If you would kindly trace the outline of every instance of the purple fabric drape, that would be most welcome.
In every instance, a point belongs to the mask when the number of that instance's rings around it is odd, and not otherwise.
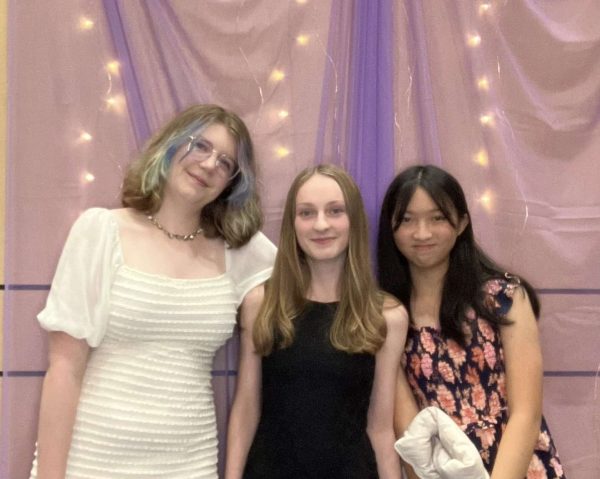
[[[140,93],[140,89],[127,40],[126,30],[120,13],[118,0],[103,0],[104,10],[106,14],[107,22],[120,66],[125,96],[126,96],[128,109],[131,122],[135,134],[135,138],[138,148],[142,146],[144,142],[151,134],[151,130],[146,113],[145,107]]]
[[[386,189],[394,174],[394,119],[393,64],[392,60],[393,42],[393,0],[384,0],[373,2],[366,0],[357,0],[355,4],[355,10],[353,16],[351,56],[349,61],[350,67],[349,121],[348,129],[350,142],[347,169],[354,177],[362,192],[366,210],[371,223],[372,240],[374,240],[377,227],[378,212]]]

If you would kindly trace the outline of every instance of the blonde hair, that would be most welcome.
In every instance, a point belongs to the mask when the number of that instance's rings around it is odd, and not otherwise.
[[[262,225],[262,218],[256,186],[256,168],[252,143],[249,133],[243,121],[234,113],[215,105],[193,105],[177,115],[153,136],[138,157],[130,166],[124,179],[121,198],[122,205],[147,213],[155,213],[161,206],[170,163],[176,151],[189,141],[189,137],[213,124],[220,124],[226,127],[236,143],[237,151],[237,161],[241,171],[225,189],[218,198],[202,209],[200,223],[207,237],[221,237],[232,247],[236,248],[246,244]]]
[[[368,240],[368,223],[359,189],[350,176],[342,169],[333,165],[320,165],[303,170],[294,180],[287,195],[282,222],[279,247],[272,275],[266,285],[265,297],[255,322],[253,338],[257,353],[266,356],[276,347],[283,348],[290,346],[294,339],[294,320],[302,311],[307,303],[306,295],[310,282],[310,271],[303,251],[298,246],[294,224],[296,213],[296,198],[299,190],[313,175],[323,175],[336,181],[343,193],[350,225],[349,244],[340,285],[341,294],[340,301],[330,332],[330,342],[336,349],[352,353],[366,352],[373,354],[383,345],[387,330],[382,313],[383,295],[377,288],[371,268]]]

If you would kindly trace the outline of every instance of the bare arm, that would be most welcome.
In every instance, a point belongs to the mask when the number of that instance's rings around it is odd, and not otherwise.
[[[394,415],[394,427],[395,433],[398,438],[402,436],[408,427],[413,418],[418,414],[419,410],[410,386],[407,380],[403,366],[400,365],[397,376],[396,387]],[[401,459],[401,462],[404,472],[409,479],[418,479],[411,466]]]
[[[381,349],[377,352],[376,359],[375,374],[368,415],[367,431],[375,453],[379,477],[383,479],[400,477],[400,463],[399,458],[394,449],[395,436],[394,431],[394,400],[397,377],[401,355],[405,345],[408,321],[407,313],[403,307],[399,306],[383,308],[387,326],[387,337]]]
[[[519,288],[515,293],[512,306],[507,316],[514,324],[501,327],[501,335],[504,351],[506,370],[506,382],[509,412],[509,419],[500,443],[491,478],[496,479],[521,479],[527,475],[527,471],[540,430],[542,397],[542,359],[537,324],[528,297],[523,289]]]
[[[242,304],[241,317],[241,330],[238,372],[236,390],[229,420],[225,478],[230,479],[237,479],[242,477],[248,453],[257,428],[260,416],[261,398],[261,357],[256,354],[252,337],[253,325],[264,295],[264,290],[262,285],[250,291],[246,296]]]
[[[49,337],[49,366],[43,384],[40,409],[38,431],[38,477],[41,479],[64,478],[66,471],[67,460],[81,387],[83,377],[87,363],[89,347],[85,340],[78,340],[63,332],[50,332]]]

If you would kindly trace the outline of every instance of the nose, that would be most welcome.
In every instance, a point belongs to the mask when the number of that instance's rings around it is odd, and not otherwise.
[[[418,221],[418,222],[413,233],[413,237],[418,240],[425,240],[429,239],[432,235],[429,226],[426,221]]]
[[[329,227],[329,223],[326,216],[323,212],[319,212],[313,224],[313,228],[318,231],[323,231],[328,229]]]
[[[210,153],[209,155],[202,159],[200,159],[197,162],[200,166],[206,169],[208,168],[209,169],[213,170],[217,168],[218,151],[217,153],[217,151],[213,149]]]

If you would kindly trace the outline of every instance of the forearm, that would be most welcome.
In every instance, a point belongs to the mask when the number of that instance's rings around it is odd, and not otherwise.
[[[412,467],[401,459],[402,473],[403,473],[402,477],[404,478],[404,477],[408,479],[419,479]]]
[[[376,457],[378,474],[380,479],[396,479],[400,477],[401,471],[399,457],[394,448],[395,439],[393,430],[390,425],[389,429],[377,431],[369,431],[368,434]]]
[[[259,417],[259,412],[257,407],[242,407],[239,401],[235,401],[229,418],[226,460],[225,479],[239,479],[242,477],[248,454],[258,425]]]
[[[65,478],[68,453],[70,447],[73,429],[81,387],[81,379],[60,371],[49,368],[44,381],[41,399],[38,430],[38,478],[43,479]]]
[[[529,464],[532,458],[534,448],[539,436],[540,429],[541,417],[537,415],[523,415],[510,418],[502,437],[492,472],[491,479],[521,479],[526,477]]]

